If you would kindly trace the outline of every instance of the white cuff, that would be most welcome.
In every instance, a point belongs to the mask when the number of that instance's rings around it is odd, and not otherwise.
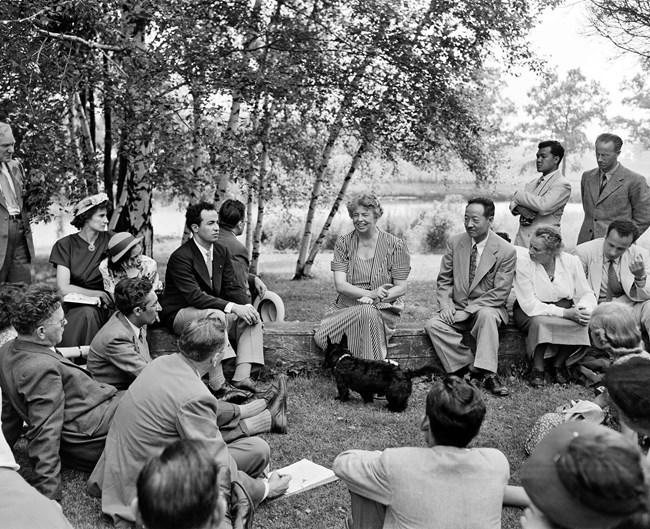
[[[265,490],[261,501],[264,501],[268,496],[270,489],[269,485],[268,480],[263,480],[264,486],[265,486]]]
[[[232,312],[232,308],[234,305],[234,303],[232,302],[228,302],[224,309],[224,313],[228,314]]]

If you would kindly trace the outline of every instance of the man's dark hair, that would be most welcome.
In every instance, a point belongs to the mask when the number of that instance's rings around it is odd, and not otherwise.
[[[23,291],[18,294],[12,307],[11,322],[18,334],[23,335],[30,335],[60,307],[62,303],[62,296],[57,288],[41,283],[37,283],[29,286]]]
[[[98,210],[102,209],[106,209],[108,217],[112,212],[113,207],[110,201],[105,201],[99,204],[98,204],[74,217],[71,222],[71,225],[79,230],[81,230],[84,226],[92,217]]]
[[[639,229],[634,222],[628,220],[622,219],[616,219],[609,224],[606,235],[607,236],[614,230],[622,237],[627,237],[631,235],[633,236],[633,243],[637,240],[640,235]]]
[[[562,160],[565,154],[565,150],[561,143],[555,140],[548,140],[538,143],[538,149],[542,149],[550,146],[550,151],[553,156],[559,156],[558,166]]]
[[[148,461],[141,470],[137,480],[137,493],[139,509],[143,524],[148,529],[196,529],[209,527],[215,513],[219,497],[217,484],[218,468],[204,441],[183,439],[177,441],[166,447],[160,455]]]
[[[189,230],[191,230],[192,225],[197,224],[195,225],[200,226],[201,220],[201,212],[205,210],[214,211],[215,207],[213,203],[205,201],[200,201],[199,203],[188,205],[186,212],[186,225]]]
[[[466,447],[477,434],[483,421],[486,411],[486,407],[479,391],[474,387],[457,376],[447,375],[441,380],[435,381],[428,394],[426,404],[426,414],[429,420],[430,430],[438,445],[461,447]]]
[[[227,339],[225,327],[223,321],[213,318],[204,318],[192,321],[186,324],[179,340],[179,348],[182,355],[196,362],[202,362],[220,352],[224,347]]]
[[[228,199],[221,206],[219,212],[219,225],[228,228],[234,228],[238,223],[244,219],[246,210],[245,206],[240,200]]]
[[[126,278],[119,281],[115,287],[115,303],[116,307],[123,315],[127,316],[131,314],[137,306],[144,309],[146,302],[146,298],[153,289],[152,283],[147,278]]]
[[[485,218],[489,219],[490,217],[494,217],[495,213],[495,206],[494,202],[490,199],[486,197],[474,197],[468,200],[467,205],[468,206],[472,204],[478,204],[483,206],[484,210],[484,214]]]
[[[619,136],[614,134],[608,133],[601,133],[596,139],[596,143],[607,143],[611,142],[614,143],[615,150],[618,151],[622,150],[623,140]]]

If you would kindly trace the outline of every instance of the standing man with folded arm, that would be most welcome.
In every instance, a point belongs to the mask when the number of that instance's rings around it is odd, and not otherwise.
[[[571,185],[564,177],[559,167],[564,156],[564,149],[560,142],[550,140],[539,143],[536,158],[536,167],[541,176],[532,180],[526,184],[523,191],[516,191],[510,205],[510,209],[513,215],[519,215],[519,228],[513,244],[528,248],[531,239],[538,227],[546,225],[554,226],[560,232],[560,224],[564,208],[571,195]]]
[[[24,188],[26,181],[25,171],[19,161],[13,159],[15,140],[11,128],[8,124],[0,122],[0,283],[7,282],[13,283],[20,282],[30,283],[32,278],[31,263],[35,255],[29,219],[23,200]]]

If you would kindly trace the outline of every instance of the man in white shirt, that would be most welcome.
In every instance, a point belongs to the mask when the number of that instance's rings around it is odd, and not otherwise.
[[[597,297],[599,303],[613,301],[624,303],[632,308],[641,330],[650,333],[650,285],[647,280],[647,275],[650,270],[650,254],[646,249],[634,244],[640,234],[635,222],[619,219],[609,224],[605,237],[582,243],[575,248],[574,252],[581,260],[589,283]]]
[[[201,202],[188,206],[185,223],[194,236],[172,254],[169,259],[166,272],[165,293],[161,301],[162,308],[161,321],[177,334],[181,334],[185,325],[189,322],[204,317],[213,317],[221,319],[227,324],[230,340],[236,344],[236,354],[228,344],[225,358],[236,357],[236,369],[231,385],[243,390],[259,392],[260,388],[250,378],[251,364],[264,364],[262,326],[259,314],[251,304],[247,291],[237,282],[231,255],[228,249],[217,242],[219,231],[218,214],[212,203]],[[217,371],[211,374],[212,389],[227,388],[220,364]]]
[[[532,180],[526,184],[523,191],[516,191],[510,204],[510,209],[513,215],[519,215],[519,227],[514,244],[528,248],[532,236],[538,227],[545,225],[555,226],[560,232],[560,223],[564,208],[570,197],[571,187],[560,171],[559,167],[564,156],[564,148],[558,141],[549,140],[539,143],[536,158],[536,168],[538,172],[542,173],[540,177]]]
[[[30,264],[35,255],[29,219],[23,201],[25,178],[25,173],[21,163],[17,160],[12,159],[14,151],[15,140],[11,128],[8,124],[0,122],[0,282],[31,282],[32,273]]]

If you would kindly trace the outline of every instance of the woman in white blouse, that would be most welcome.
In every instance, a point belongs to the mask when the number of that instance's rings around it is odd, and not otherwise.
[[[591,312],[596,306],[597,300],[586,279],[580,259],[562,251],[563,245],[559,232],[554,227],[544,226],[537,229],[531,240],[528,255],[521,251],[518,256],[514,285],[517,300],[513,309],[515,323],[527,333],[526,346],[528,354],[532,359],[532,369],[529,383],[534,387],[544,386],[550,380],[560,383],[568,383],[566,360],[581,347],[590,345],[588,329]],[[544,365],[547,358],[549,366]]]

